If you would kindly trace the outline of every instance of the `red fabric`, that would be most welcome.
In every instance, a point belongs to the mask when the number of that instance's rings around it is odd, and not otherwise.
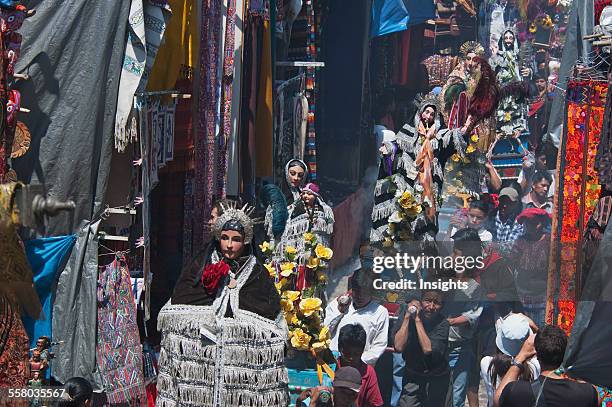
[[[376,373],[374,367],[361,361],[361,365],[358,369],[362,377],[362,381],[356,402],[357,407],[380,407],[384,404],[379,387]],[[338,359],[336,370],[341,367],[341,359]]]
[[[156,384],[155,382],[148,384],[146,388],[147,403],[147,407],[155,407],[157,395]]]
[[[602,12],[605,7],[612,4],[612,0],[595,0],[594,5],[594,9],[595,25],[599,24],[600,17]]]
[[[550,216],[545,210],[537,208],[528,208],[526,209],[525,209],[520,213],[516,219],[517,223],[522,223],[526,220],[531,220],[536,218],[537,217],[544,217],[550,220]]]
[[[213,295],[217,290],[221,279],[228,275],[230,268],[228,264],[223,261],[219,261],[218,263],[213,263],[206,266],[202,275],[202,282],[207,293]]]
[[[529,106],[529,110],[528,115],[530,117],[537,113],[544,104],[544,100],[543,98],[533,103]]]

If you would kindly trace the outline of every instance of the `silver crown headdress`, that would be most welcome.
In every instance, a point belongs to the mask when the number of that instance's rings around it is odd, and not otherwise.
[[[253,228],[254,222],[250,216],[253,212],[255,208],[246,204],[240,209],[235,201],[231,201],[228,203],[221,203],[222,214],[217,219],[213,227],[213,232],[216,239],[219,240],[221,236],[221,233],[225,224],[230,221],[238,221],[244,230],[244,241],[247,245],[251,243],[253,236]]]

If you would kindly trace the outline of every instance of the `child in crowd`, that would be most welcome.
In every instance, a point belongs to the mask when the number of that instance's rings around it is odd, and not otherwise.
[[[343,326],[340,330],[338,342],[340,354],[339,366],[351,366],[358,370],[361,375],[362,379],[360,390],[356,401],[357,407],[382,407],[383,401],[379,387],[376,373],[373,366],[362,361],[362,357],[366,343],[366,333],[363,327],[358,324],[351,324]]]

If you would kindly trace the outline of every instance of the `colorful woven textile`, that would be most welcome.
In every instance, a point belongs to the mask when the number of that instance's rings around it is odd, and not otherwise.
[[[96,350],[98,368],[101,374],[107,400],[111,405],[115,404],[128,403],[133,406],[147,406],[143,373],[143,353],[138,330],[136,307],[132,292],[129,272],[125,260],[116,258],[113,262],[101,270],[98,277],[97,293],[98,313],[98,336]]]
[[[208,232],[206,225],[212,206],[215,189],[215,169],[216,134],[219,122],[219,111],[218,104],[221,84],[218,73],[220,64],[219,49],[222,15],[221,17],[222,2],[203,0],[200,43],[200,72],[199,103],[197,139],[195,143],[195,159],[196,163],[195,174],[195,221],[193,241],[194,247],[200,247],[206,239]]]
[[[569,335],[572,326],[575,312],[576,290],[576,271],[581,269],[583,259],[581,257],[584,232],[589,218],[595,209],[601,189],[594,164],[603,124],[604,109],[607,93],[607,83],[588,81],[572,81],[568,83],[567,98],[567,130],[560,152],[561,158],[559,184],[555,217],[556,221],[553,227],[553,247],[551,251],[548,289],[547,312],[547,322],[559,324]]]
[[[20,387],[25,387],[27,383],[28,362],[29,358],[28,351],[29,347],[28,338],[17,310],[5,296],[0,295],[0,388],[9,387],[15,388]],[[3,405],[3,400],[0,400],[0,406]]]
[[[228,0],[227,5],[227,12],[224,49],[223,58],[223,73],[222,82],[223,86],[222,109],[222,134],[219,139],[219,143],[217,177],[216,196],[220,198],[225,198],[226,192],[227,172],[228,164],[227,160],[228,150],[228,146],[232,132],[232,107],[233,101],[232,96],[234,76],[234,52],[236,24],[236,0]]]

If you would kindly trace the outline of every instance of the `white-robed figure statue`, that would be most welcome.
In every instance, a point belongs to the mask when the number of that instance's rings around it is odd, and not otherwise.
[[[214,239],[181,274],[171,299],[162,309],[158,318],[158,328],[162,334],[159,364],[157,407],[191,406],[222,407],[284,407],[288,405],[288,375],[284,363],[284,353],[287,336],[287,327],[281,311],[279,295],[266,269],[257,259],[252,248],[253,224],[246,206],[239,210],[234,203],[224,209],[213,226]]]
[[[443,127],[442,114],[438,97],[432,93],[419,100],[419,106],[413,124],[405,124],[395,138],[384,141],[380,150],[381,156],[378,179],[376,184],[370,241],[374,243],[382,242],[391,245],[398,241],[421,240],[433,240],[437,231],[437,209],[440,205],[445,163],[455,153],[464,154],[468,144],[463,135],[463,129],[450,130]]]

